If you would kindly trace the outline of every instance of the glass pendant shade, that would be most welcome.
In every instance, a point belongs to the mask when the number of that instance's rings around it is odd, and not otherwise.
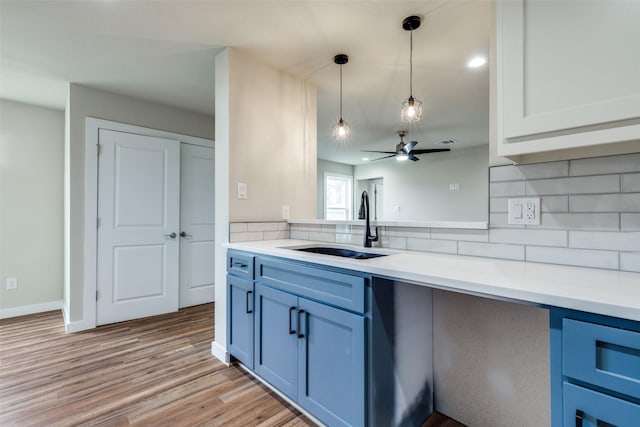
[[[404,122],[415,122],[419,121],[422,115],[422,102],[412,96],[411,96],[405,100],[402,105],[401,116],[401,120]]]
[[[342,141],[347,140],[350,136],[351,133],[349,124],[341,118],[338,122],[333,129],[333,136],[335,140]]]

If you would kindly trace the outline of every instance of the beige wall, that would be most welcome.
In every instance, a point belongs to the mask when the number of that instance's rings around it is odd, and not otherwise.
[[[59,306],[63,293],[63,196],[64,140],[64,112],[10,101],[0,100],[0,306],[4,309],[56,302]],[[5,280],[9,277],[17,277],[19,287],[15,290],[6,290]]]
[[[314,218],[316,211],[316,97],[315,84],[297,79],[279,70],[259,62],[235,49],[229,49],[230,80],[229,80],[229,212],[231,221],[272,221],[281,219],[282,205],[290,205],[291,218]],[[237,182],[247,183],[248,187],[248,198],[240,201],[236,196]]]
[[[316,143],[317,97],[315,84],[297,79],[258,61],[233,48],[228,48],[216,56],[216,241],[216,282],[215,301],[226,301],[225,258],[226,251],[222,245],[229,240],[229,222],[281,221],[282,205],[289,205],[291,218],[314,218],[316,205]],[[217,303],[215,317],[215,342],[211,344],[213,353],[220,358],[226,358],[226,305]],[[247,183],[249,197],[245,200],[236,199],[237,182]]]
[[[71,83],[68,107],[70,120],[69,133],[69,220],[70,224],[69,235],[70,252],[68,310],[67,321],[71,322],[83,320],[83,295],[84,229],[84,206],[85,178],[84,174],[85,138],[85,119],[89,117],[98,118],[203,138],[214,139],[214,117],[152,103]]]

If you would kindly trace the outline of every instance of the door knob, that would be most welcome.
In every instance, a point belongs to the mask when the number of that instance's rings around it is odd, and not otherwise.
[[[181,233],[180,231],[180,236],[184,238],[189,237],[193,237],[192,235],[187,233],[183,231]]]
[[[173,232],[169,234],[166,234],[163,236],[168,237],[172,239],[175,239],[177,236],[178,235],[174,232]]]

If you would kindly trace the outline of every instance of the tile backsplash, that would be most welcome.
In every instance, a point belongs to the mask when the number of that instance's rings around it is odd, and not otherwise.
[[[276,222],[234,222],[230,223],[229,233],[230,231],[229,240],[231,242],[255,241],[262,240],[273,240],[289,238],[289,223],[282,221]]]
[[[489,230],[392,227],[379,227],[382,247],[547,263],[640,272],[640,153],[622,155],[522,165],[491,167],[489,175]],[[364,226],[299,224],[291,223],[289,236],[294,239],[310,240],[362,245]],[[541,225],[508,225],[507,220],[508,198],[541,197]]]

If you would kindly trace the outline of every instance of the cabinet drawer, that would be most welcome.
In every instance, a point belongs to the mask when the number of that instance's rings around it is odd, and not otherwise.
[[[250,280],[254,280],[254,256],[246,253],[233,250],[229,250],[227,253],[227,273]]]
[[[563,319],[562,368],[564,375],[633,397],[640,398],[640,333],[628,330],[569,319]]]
[[[629,427],[637,427],[640,419],[640,405],[572,384],[565,382],[563,386],[564,403],[563,426],[597,427],[604,426]]]
[[[256,280],[291,293],[342,308],[361,313],[365,312],[365,290],[366,278],[315,268],[275,259],[259,258],[256,261]]]

